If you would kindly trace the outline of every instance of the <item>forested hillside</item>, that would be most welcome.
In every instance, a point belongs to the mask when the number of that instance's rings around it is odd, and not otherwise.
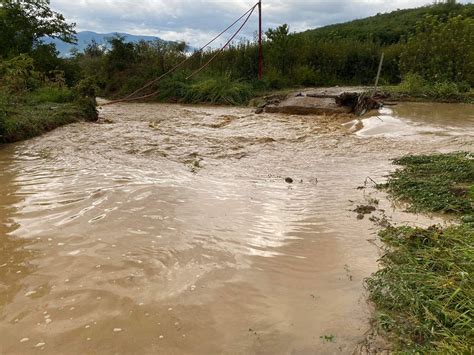
[[[474,18],[474,4],[461,5],[454,2],[449,2],[446,4],[441,4],[430,6],[419,7],[421,8],[399,10],[388,13],[378,14],[374,16],[344,23],[331,25],[316,29],[306,31],[300,34],[318,40],[332,38],[345,38],[363,41],[368,40],[378,42],[384,45],[388,45],[397,43],[416,32],[419,21],[428,15],[438,17],[441,21],[445,22],[449,16],[455,16],[460,15],[464,17]]]

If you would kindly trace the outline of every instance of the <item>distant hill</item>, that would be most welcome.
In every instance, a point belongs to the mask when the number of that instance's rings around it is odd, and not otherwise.
[[[427,14],[439,16],[442,20],[450,16],[462,14],[468,17],[474,17],[474,4],[439,3],[437,4],[411,9],[398,10],[344,23],[331,25],[303,32],[297,35],[308,36],[315,39],[330,38],[346,38],[364,41],[369,40],[373,40],[384,45],[390,45],[398,42],[405,36],[415,31],[417,23]]]
[[[44,41],[46,43],[54,43],[61,56],[68,56],[71,49],[76,48],[80,51],[83,51],[87,46],[90,43],[94,40],[98,43],[107,46],[108,44],[107,40],[117,34],[124,37],[126,42],[131,42],[136,43],[143,40],[148,41],[158,40],[159,41],[168,42],[158,37],[150,36],[133,35],[125,33],[106,33],[106,34],[89,31],[83,31],[77,33],[77,45],[65,43],[58,39],[45,38]]]

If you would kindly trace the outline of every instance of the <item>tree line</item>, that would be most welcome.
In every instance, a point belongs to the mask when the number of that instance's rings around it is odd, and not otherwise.
[[[381,54],[386,55],[381,80],[384,85],[401,84],[413,91],[438,90],[455,93],[469,91],[474,84],[474,4],[464,5],[451,1],[409,10],[403,10],[301,33],[292,33],[286,24],[266,31],[264,40],[265,66],[264,81],[256,81],[258,70],[258,48],[256,41],[242,40],[234,43],[219,55],[207,69],[192,79],[186,80],[187,76],[216,54],[215,48],[189,54],[185,43],[171,43],[158,40],[149,42],[129,43],[118,35],[110,39],[108,46],[93,42],[82,52],[74,51],[68,59],[59,57],[54,45],[42,43],[44,36],[56,37],[68,42],[74,42],[74,25],[66,23],[62,15],[50,10],[48,0],[2,0],[0,11],[0,81],[4,87],[14,75],[8,75],[15,71],[24,73],[26,90],[32,90],[41,83],[62,83],[67,87],[72,87],[85,79],[97,89],[99,94],[110,98],[126,96],[150,80],[161,75],[190,55],[190,59],[182,69],[150,88],[146,93],[158,90],[158,100],[196,102],[202,101],[239,104],[243,103],[256,93],[293,87],[343,85],[367,85],[373,82]]]

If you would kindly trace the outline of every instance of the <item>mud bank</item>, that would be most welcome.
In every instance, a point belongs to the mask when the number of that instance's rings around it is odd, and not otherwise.
[[[379,201],[371,216],[426,226],[437,221],[406,213],[369,185],[360,190],[368,176],[379,183],[392,168],[390,159],[407,153],[472,149],[472,135],[454,134],[449,124],[424,125],[426,130],[409,135],[363,134],[344,118],[267,114],[255,115],[251,109],[147,104],[122,104],[102,109],[100,124],[76,123],[28,141],[0,148],[0,353],[66,353],[151,353],[166,354],[267,353],[272,354],[351,353],[364,341],[369,330],[370,309],[366,302],[363,280],[377,269],[376,225],[367,218],[357,219],[356,206]],[[387,114],[413,127],[416,123],[392,112]],[[461,130],[472,133],[472,125]]]

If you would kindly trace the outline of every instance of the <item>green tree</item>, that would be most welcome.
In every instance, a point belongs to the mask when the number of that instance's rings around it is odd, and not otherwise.
[[[400,65],[402,74],[415,73],[420,75],[425,79],[431,82],[449,81],[450,82],[468,82],[474,86],[474,19],[470,18],[465,18],[461,15],[451,17],[445,22],[441,22],[437,16],[427,16],[418,26],[416,33],[408,39],[406,46],[401,55],[401,60]]]
[[[115,72],[124,70],[131,65],[135,63],[136,57],[135,47],[133,43],[126,43],[124,37],[117,34],[109,40],[109,42],[112,48],[108,54],[107,59],[107,69],[110,76]]]
[[[50,0],[0,0],[0,57],[10,57],[18,55],[22,53],[30,53],[34,47],[41,43],[41,40],[45,35],[53,38],[58,38],[68,43],[74,43],[75,37],[74,24],[67,24],[62,14],[50,10]]]
[[[286,24],[284,24],[275,29],[269,29],[266,33],[269,42],[270,56],[270,61],[274,63],[275,66],[280,73],[284,75],[288,74],[290,70],[290,66],[294,63],[294,53],[291,52],[292,43],[293,39],[289,33],[289,26]]]

